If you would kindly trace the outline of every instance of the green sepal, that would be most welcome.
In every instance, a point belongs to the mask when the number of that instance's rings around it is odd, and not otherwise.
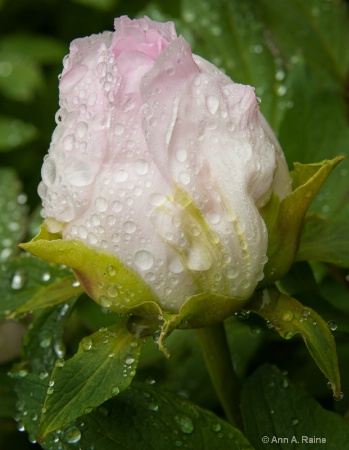
[[[158,341],[159,347],[168,357],[169,355],[164,346],[165,339],[169,336],[174,329],[189,329],[206,327],[220,322],[237,312],[245,305],[248,300],[239,298],[231,298],[207,292],[196,295],[187,300],[182,306],[178,314],[173,314],[162,324],[160,335]]]
[[[25,250],[42,259],[59,264],[66,265],[73,269],[74,274],[87,294],[101,306],[109,310],[123,315],[136,314],[157,321],[162,314],[157,298],[148,285],[144,283],[140,276],[125,266],[114,256],[98,250],[90,248],[80,241],[76,240],[62,240],[60,233],[51,234],[43,223],[38,235],[29,242],[19,245]]]
[[[331,160],[325,160],[321,162],[312,164],[308,164],[294,163],[294,172],[291,172],[293,192],[280,201],[279,197],[273,194],[269,202],[260,212],[267,226],[269,239],[267,256],[268,260],[264,270],[265,277],[259,285],[264,286],[271,282],[277,281],[285,275],[295,260],[299,244],[300,237],[305,215],[312,201],[336,165],[343,160],[342,155]]]
[[[295,335],[299,334],[304,341],[312,357],[319,368],[329,380],[335,397],[340,398],[341,394],[339,369],[335,341],[328,324],[312,309],[304,306],[295,299],[278,291],[276,287],[270,287],[256,293],[249,303],[248,307],[250,311],[259,315],[270,322],[271,326],[285,339],[290,339]]]

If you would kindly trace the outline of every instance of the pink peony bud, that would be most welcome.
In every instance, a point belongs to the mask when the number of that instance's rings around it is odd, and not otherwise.
[[[57,127],[53,135],[49,152],[44,161],[39,192],[43,202],[43,215],[49,232],[61,232],[63,240],[79,240],[89,247],[114,256],[126,267],[139,275],[149,287],[162,308],[170,312],[177,312],[184,302],[195,295],[209,292],[233,299],[248,299],[263,276],[268,244],[267,228],[258,210],[269,201],[272,191],[282,198],[290,192],[290,178],[279,144],[260,112],[253,87],[235,83],[203,58],[192,54],[189,44],[181,36],[177,37],[173,22],[158,23],[147,18],[132,20],[124,16],[115,20],[115,32],[107,32],[73,41],[60,79],[60,109],[57,114]]]

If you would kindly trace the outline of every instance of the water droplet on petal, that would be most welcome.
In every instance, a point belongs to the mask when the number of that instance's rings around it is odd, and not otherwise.
[[[214,96],[211,95],[206,97],[206,106],[209,112],[214,115],[217,111],[219,107],[219,99],[215,96]]]
[[[154,260],[153,256],[149,251],[145,250],[140,250],[135,253],[134,259],[135,257],[135,263],[138,268],[142,270],[147,270],[151,268],[153,266]]]
[[[69,162],[69,165],[65,168],[64,175],[67,182],[74,186],[80,187],[87,186],[91,184],[94,178],[94,172],[91,166],[88,161],[80,160],[74,160]]]
[[[96,209],[98,212],[102,212],[106,211],[108,204],[106,198],[102,197],[97,197],[95,200],[94,204]]]
[[[88,126],[86,122],[78,122],[76,125],[76,133],[79,138],[83,138],[87,132]]]
[[[56,165],[53,159],[49,157],[47,157],[44,161],[41,172],[42,178],[45,184],[49,186],[53,185],[56,179],[57,172],[56,169]]]
[[[140,159],[135,162],[135,170],[137,174],[142,175],[146,174],[148,171],[148,166],[149,168],[147,161],[143,159]]]
[[[124,130],[124,125],[120,123],[117,123],[114,128],[115,133],[116,135],[120,135],[123,134]]]
[[[182,163],[186,161],[187,157],[187,151],[185,149],[181,148],[176,151],[176,157],[177,161]]]
[[[132,221],[126,221],[123,225],[123,230],[127,233],[131,234],[135,232],[137,228],[135,223]]]
[[[115,172],[114,178],[116,182],[123,182],[127,180],[128,178],[128,172],[126,170],[122,169],[119,170]]]

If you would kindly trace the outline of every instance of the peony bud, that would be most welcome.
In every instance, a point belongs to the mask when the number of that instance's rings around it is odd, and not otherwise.
[[[189,45],[182,36],[177,37],[173,23],[157,23],[147,18],[132,20],[124,16],[115,20],[115,30],[73,41],[60,80],[60,109],[57,114],[57,127],[42,168],[42,181],[39,187],[46,227],[50,233],[60,233],[63,241],[82,243],[97,254],[104,254],[116,263],[110,267],[123,267],[140,279],[156,303],[166,312],[177,312],[188,299],[207,295],[228,299],[240,306],[250,298],[263,275],[263,270],[267,261],[268,235],[265,223],[259,211],[266,205],[273,192],[281,199],[290,193],[290,178],[282,152],[273,133],[260,112],[254,89],[234,82],[206,60],[192,53]],[[103,280],[88,280],[72,264],[88,293],[99,303],[101,293],[110,300],[111,309],[127,302],[131,294],[145,300],[145,296],[131,284],[109,296],[107,287],[100,290],[90,285],[103,285]]]

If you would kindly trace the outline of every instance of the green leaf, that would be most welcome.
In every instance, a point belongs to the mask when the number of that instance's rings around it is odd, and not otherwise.
[[[257,450],[288,450],[292,448],[296,449],[316,449],[325,448],[329,450],[346,449],[349,441],[349,427],[342,417],[335,413],[324,409],[305,391],[295,385],[281,372],[275,367],[268,365],[263,365],[253,373],[243,386],[242,395],[242,412],[244,420],[246,435]],[[263,442],[262,437],[267,437],[270,442]],[[310,441],[315,438],[324,439],[324,441]]]
[[[44,413],[41,420],[41,433],[44,438],[49,433],[62,427],[77,418],[87,413],[107,400],[126,389],[130,384],[135,372],[141,347],[141,340],[137,339],[126,330],[124,321],[107,328],[103,328],[90,336],[83,339],[79,346],[78,352],[61,367],[56,367],[51,376],[52,389],[48,389],[44,407]]]
[[[331,220],[319,217],[313,216],[306,221],[301,235],[300,246],[296,258],[298,261],[311,260],[320,261],[339,265],[345,267],[349,267],[349,220]]]
[[[17,118],[0,115],[0,152],[9,151],[14,149],[22,145],[26,144],[34,139],[37,133],[36,127],[32,124],[23,121]]]
[[[7,374],[10,367],[7,365],[1,365],[0,370],[0,395],[1,399],[0,406],[0,418],[9,417],[13,417],[15,410],[16,396],[14,390],[14,382]]]
[[[290,74],[291,81],[293,107],[286,112],[279,130],[279,138],[289,164],[293,161],[299,161],[303,163],[310,163],[323,159],[329,159],[339,155],[349,156],[349,129],[347,117],[347,108],[344,85],[333,88],[326,87],[315,79],[303,62]],[[315,199],[309,211],[325,216],[332,216],[343,218],[349,218],[348,187],[349,159],[346,158],[335,173],[329,177],[325,185]]]
[[[48,286],[37,290],[29,301],[18,307],[14,313],[9,317],[20,315],[27,312],[54,306],[58,304],[63,303],[70,299],[83,293],[83,291],[73,275],[68,276],[60,279]]]
[[[326,180],[333,169],[342,159],[340,156],[331,161],[324,161],[320,163],[306,165],[298,163],[294,163],[294,171],[291,173],[293,181],[293,192],[280,201],[277,196],[273,196],[266,206],[261,210],[261,214],[267,226],[269,239],[267,257],[268,255],[268,261],[264,269],[265,277],[261,284],[264,285],[268,282],[277,280],[287,273],[295,258],[298,248],[301,231],[305,215],[312,201]]]
[[[62,337],[66,325],[69,319],[76,300],[71,300],[69,303],[40,311],[34,314],[33,320],[23,342],[23,349],[22,362],[16,365],[11,372],[11,377],[15,380],[17,396],[18,396],[16,419],[19,421],[29,434],[31,440],[38,440],[39,436],[39,421],[46,393],[48,387],[49,375],[56,363],[61,364],[65,355],[65,348]]]
[[[346,45],[349,40],[348,13],[347,7],[344,1],[333,1],[325,2],[321,0],[291,0],[287,1],[259,0],[259,6],[266,24],[270,31],[272,41],[277,45],[278,50],[283,58],[289,60],[297,54],[301,54],[307,62],[311,70],[321,81],[345,83],[349,62],[349,56]]]
[[[334,394],[337,398],[341,397],[339,368],[334,338],[328,325],[317,313],[310,308],[304,306],[299,302],[293,298],[281,293],[275,288],[268,288],[261,292],[257,293],[248,305],[248,308],[268,321],[283,338],[289,339],[298,334],[302,337],[312,357],[319,368],[330,381]]]
[[[22,254],[21,256],[12,258],[7,264],[0,267],[0,315],[6,316],[15,315],[18,308],[19,312],[24,312],[34,309],[53,305],[67,300],[81,293],[81,288],[76,285],[76,281],[69,269],[52,264],[46,262],[27,254]]]
[[[26,195],[21,193],[21,185],[15,173],[12,169],[0,168],[0,246],[0,262],[4,262],[17,251],[17,246],[26,231],[26,221],[25,217],[26,209],[25,205],[26,201]]]
[[[114,399],[109,401],[82,419],[83,426],[78,422],[67,428],[65,432],[56,435],[57,445],[63,445],[73,432],[78,437],[77,441],[79,448],[88,449],[92,447],[96,450],[167,450],[177,448],[185,448],[189,450],[221,450],[222,448],[232,450],[254,450],[242,433],[212,413],[197,406],[182,397],[148,384],[134,383],[131,387]],[[48,445],[43,447],[49,449]]]

